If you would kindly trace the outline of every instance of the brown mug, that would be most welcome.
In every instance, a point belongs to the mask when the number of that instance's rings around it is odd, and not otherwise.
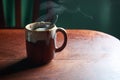
[[[36,22],[28,24],[25,28],[26,36],[26,48],[28,59],[29,60],[31,64],[38,65],[42,65],[50,62],[54,57],[55,52],[58,52],[64,49],[67,43],[67,35],[65,29],[64,29],[60,27],[56,27],[56,25],[55,24],[51,25],[50,24],[52,23],[48,22]],[[56,46],[56,36],[57,32],[61,32],[63,34],[64,38],[64,40],[62,46],[61,45],[58,49]]]

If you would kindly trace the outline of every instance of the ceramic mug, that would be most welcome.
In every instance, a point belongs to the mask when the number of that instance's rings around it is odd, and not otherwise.
[[[67,43],[67,34],[65,30],[66,29],[64,29],[60,27],[56,27],[56,25],[55,24],[51,25],[50,24],[52,23],[48,22],[33,22],[35,23],[31,23],[27,25],[26,25],[25,29],[26,37],[26,48],[28,59],[32,64],[36,65],[40,65],[45,64],[50,62],[54,57],[55,52],[59,52],[63,50],[65,47]],[[62,33],[64,37],[63,43],[58,49],[56,46],[56,36],[57,32],[61,32]]]

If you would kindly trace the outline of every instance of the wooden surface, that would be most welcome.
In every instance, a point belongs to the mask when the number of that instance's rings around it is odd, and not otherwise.
[[[13,29],[1,29],[0,32],[0,80],[120,80],[120,41],[114,37],[104,33],[95,31],[87,30],[67,30],[68,38],[68,42],[66,48],[62,51],[58,53],[56,53],[55,58],[48,64],[43,66],[33,67],[27,65],[26,57],[25,40],[24,30],[17,29],[11,30]],[[57,44],[60,44],[62,41],[62,37],[59,33],[58,35]]]
[[[19,28],[21,25],[21,12],[22,14],[21,8],[21,4],[22,6],[21,1],[23,0],[15,0],[15,24],[16,28]]]

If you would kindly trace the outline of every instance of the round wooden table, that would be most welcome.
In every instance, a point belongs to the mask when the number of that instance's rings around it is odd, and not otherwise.
[[[33,67],[32,68],[28,66],[26,62],[24,62],[24,58],[26,58],[25,38],[24,30],[22,29],[12,29],[14,30],[8,29],[1,29],[0,32],[0,71],[1,75],[0,80],[120,80],[120,41],[116,38],[108,34],[96,31],[88,30],[67,30],[68,38],[68,42],[66,48],[62,51],[58,53],[55,54],[55,58],[48,64],[43,66]],[[61,44],[62,40],[62,35],[58,34],[57,44]]]

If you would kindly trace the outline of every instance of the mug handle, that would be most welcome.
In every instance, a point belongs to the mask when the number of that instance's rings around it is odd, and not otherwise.
[[[55,52],[59,52],[63,50],[65,47],[67,43],[67,34],[64,28],[58,27],[56,31],[57,32],[55,33],[60,32],[62,33],[64,37],[64,41],[62,45],[61,46],[57,48],[57,46]]]

